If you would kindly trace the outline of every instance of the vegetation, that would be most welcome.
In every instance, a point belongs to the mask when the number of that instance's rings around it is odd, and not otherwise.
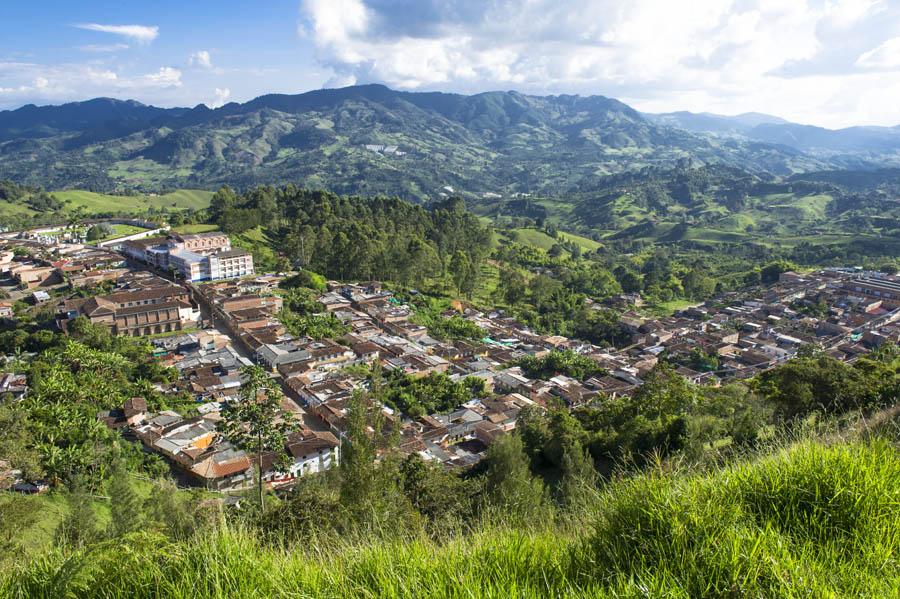
[[[475,377],[466,377],[459,381],[452,381],[448,375],[441,373],[430,373],[424,377],[416,378],[397,372],[390,372],[384,384],[384,400],[386,404],[413,418],[417,418],[426,414],[443,413],[449,412],[472,399],[486,396],[484,381]]]
[[[894,446],[884,442],[855,442],[830,446],[807,441],[761,458],[743,461],[709,473],[661,471],[614,483],[592,500],[593,514],[586,523],[542,523],[529,528],[486,522],[477,532],[449,539],[368,540],[360,544],[348,540],[314,548],[300,544],[287,550],[270,545],[251,532],[232,527],[219,528],[183,541],[167,541],[151,534],[132,535],[117,543],[52,554],[9,572],[2,580],[4,595],[54,598],[59,594],[150,597],[165,594],[301,596],[434,596],[463,591],[480,596],[506,596],[512,588],[521,596],[620,596],[670,594],[689,596],[792,596],[801,587],[817,596],[892,596],[899,583],[900,572],[891,558],[898,550],[896,489],[900,483],[900,466]]]
[[[105,329],[80,318],[70,323],[70,338],[41,329],[30,331],[19,328],[0,334],[2,348],[12,354],[28,350],[41,352],[34,359],[17,367],[28,375],[30,391],[22,401],[0,405],[0,421],[5,442],[0,442],[3,455],[12,456],[16,462],[34,477],[42,476],[57,484],[81,484],[94,489],[109,475],[115,464],[156,476],[167,470],[159,458],[142,452],[134,445],[121,442],[119,436],[97,419],[97,412],[121,407],[125,400],[137,396],[144,397],[150,409],[185,408],[193,402],[182,397],[164,396],[153,387],[153,383],[172,382],[175,376],[171,369],[163,368],[151,355],[149,346],[145,342],[123,337],[111,337]]]
[[[324,312],[324,307],[315,300],[313,290],[308,287],[295,287],[302,275],[297,275],[293,281],[288,281],[289,290],[283,291],[284,307],[278,314],[278,318],[291,334],[298,337],[309,337],[317,340],[327,338],[338,338],[350,332],[350,327],[341,322],[333,313]],[[311,284],[319,282],[313,279],[307,279],[304,283]]]
[[[485,193],[554,192],[593,188],[604,175],[660,164],[672,165],[686,159],[779,173],[815,170],[844,163],[839,158],[813,157],[779,146],[733,138],[722,144],[719,139],[662,126],[615,99],[600,97],[532,97],[509,91],[474,95],[400,93],[375,84],[335,90],[322,90],[294,96],[264,96],[247,103],[214,110],[135,107],[122,103],[104,109],[107,121],[96,120],[97,106],[86,102],[74,116],[46,114],[53,122],[18,124],[16,112],[9,113],[0,128],[0,143],[25,138],[0,147],[0,177],[57,188],[76,187],[106,191],[122,186],[141,189],[178,188],[226,183],[244,188],[279,181],[295,181],[307,187],[332,189],[340,193],[390,194],[421,201],[440,193],[446,185],[469,191],[473,198]],[[397,146],[400,152],[378,150],[378,146]],[[15,151],[27,142],[28,152]],[[122,116],[109,121],[112,112]]]
[[[263,368],[258,366],[245,366],[241,372],[243,380],[238,401],[228,402],[223,410],[219,430],[227,440],[237,448],[245,451],[255,459],[256,483],[260,510],[264,510],[263,461],[265,454],[274,456],[276,464],[286,461],[287,457],[283,450],[286,443],[286,436],[290,428],[291,420],[282,414],[281,403],[283,396],[279,385],[271,379]]]
[[[604,372],[592,359],[578,354],[570,350],[560,351],[554,350],[540,358],[528,356],[521,359],[515,364],[522,368],[524,374],[530,378],[547,379],[557,375],[565,375],[579,380],[583,380]]]

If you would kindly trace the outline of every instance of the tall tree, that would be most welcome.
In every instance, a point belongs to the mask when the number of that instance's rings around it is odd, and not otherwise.
[[[276,452],[276,466],[283,466],[287,458],[284,448],[287,434],[292,423],[290,415],[282,412],[280,406],[283,395],[277,383],[269,377],[264,369],[256,365],[243,367],[242,372],[244,379],[238,400],[227,404],[218,428],[228,441],[255,457],[256,482],[258,489],[258,498],[261,511],[265,509],[262,475],[263,455],[268,452]]]
[[[530,471],[529,458],[525,452],[522,440],[516,433],[500,437],[492,444],[487,453],[487,464],[486,491],[491,504],[501,509],[504,514],[514,517],[525,519],[541,511],[545,505],[545,490],[542,482],[534,477]]]
[[[66,496],[68,511],[55,530],[55,540],[58,545],[75,548],[83,547],[95,541],[99,536],[98,519],[93,507],[91,498],[84,485],[79,483],[74,485],[72,489]]]
[[[109,488],[110,506],[110,520],[107,531],[109,536],[115,538],[121,537],[128,533],[139,530],[143,522],[142,502],[135,491],[127,473],[123,468],[116,468],[111,479]]]
[[[226,185],[218,190],[211,198],[209,207],[210,217],[212,221],[217,222],[222,218],[227,211],[235,207],[238,199],[236,194],[233,189]]]

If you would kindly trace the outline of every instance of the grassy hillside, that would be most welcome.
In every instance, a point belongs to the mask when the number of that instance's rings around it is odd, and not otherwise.
[[[569,241],[574,243],[579,246],[584,251],[591,251],[597,249],[601,244],[593,240],[583,236],[571,233],[561,232],[558,233],[558,239],[555,239],[543,231],[537,229],[525,228],[513,229],[517,233],[519,242],[530,245],[544,250],[548,250],[560,241]]]
[[[176,544],[148,534],[133,535],[126,544],[108,544],[68,555],[52,553],[3,574],[0,590],[6,596],[51,597],[67,596],[280,597],[542,597],[546,596],[791,597],[897,596],[900,586],[900,462],[895,446],[885,441],[835,443],[805,442],[763,457],[702,474],[667,469],[610,484],[596,499],[590,514],[581,522],[545,523],[527,531],[492,525],[478,533],[437,541],[424,538],[354,544],[337,542],[278,548],[264,545],[241,531],[224,528]]]
[[[203,209],[207,207],[214,192],[202,190],[179,190],[162,195],[137,195],[133,196],[111,195],[79,190],[67,190],[50,193],[51,195],[65,204],[67,210],[72,211],[81,208],[88,213],[124,212],[144,212],[151,208],[172,210]]]

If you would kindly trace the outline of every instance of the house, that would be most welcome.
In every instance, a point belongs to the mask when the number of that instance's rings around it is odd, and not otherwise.
[[[286,449],[293,460],[289,470],[289,475],[292,479],[306,475],[325,471],[338,465],[340,457],[340,444],[336,436],[330,432],[313,431],[309,429],[292,433],[287,438]]]
[[[122,244],[122,251],[130,258],[147,263],[162,269],[172,269],[187,281],[199,281],[241,277],[254,274],[252,253],[242,249],[233,249],[228,236],[220,232],[208,232],[196,234],[173,234],[167,238],[150,238],[129,241]]]
[[[13,303],[9,301],[0,301],[0,318],[14,318]]]
[[[7,373],[2,373],[0,376],[0,396],[10,394],[14,400],[20,399],[26,395],[28,390],[27,376],[23,374]]]

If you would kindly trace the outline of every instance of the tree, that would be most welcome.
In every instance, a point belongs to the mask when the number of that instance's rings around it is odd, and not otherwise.
[[[140,529],[142,525],[143,513],[141,500],[133,489],[132,484],[128,475],[123,468],[119,467],[113,472],[109,487],[110,507],[110,520],[107,530],[109,537],[117,538]]]
[[[524,450],[522,439],[516,433],[499,437],[490,447],[487,453],[486,493],[490,504],[500,509],[502,514],[518,518],[526,519],[537,514],[545,507],[546,493],[542,482],[533,476],[529,467],[529,459]]]
[[[68,547],[77,548],[85,546],[97,540],[99,536],[98,519],[93,507],[91,497],[87,492],[82,482],[77,482],[66,496],[66,501],[68,508],[67,513],[55,530],[55,537],[57,544]]]
[[[95,224],[88,229],[85,238],[88,241],[96,241],[104,239],[112,233],[112,229],[107,224]]]
[[[563,446],[561,466],[562,476],[560,480],[558,492],[559,500],[563,507],[571,511],[582,509],[587,506],[592,494],[596,487],[598,477],[592,459],[587,451],[577,439],[572,439]]]
[[[187,493],[179,493],[177,487],[171,480],[161,479],[154,482],[150,495],[144,503],[144,510],[148,523],[166,534],[171,538],[181,540],[188,538],[198,526],[198,520],[196,516],[197,505]]]
[[[703,299],[712,295],[715,291],[715,280],[708,276],[699,268],[692,268],[685,276],[682,280],[684,291],[687,296],[693,299]]]
[[[771,284],[777,282],[782,273],[792,270],[793,266],[791,263],[780,259],[779,261],[773,262],[763,267],[760,271],[761,282],[765,284]]]
[[[292,420],[288,414],[281,412],[282,393],[276,382],[268,376],[264,369],[256,365],[244,367],[241,372],[244,379],[238,400],[227,403],[219,429],[227,440],[248,453],[256,459],[256,478],[260,510],[264,512],[264,488],[262,478],[263,455],[268,452],[276,452],[276,467],[283,466],[287,456],[284,450],[286,439]]]
[[[451,276],[459,294],[463,295],[470,296],[474,289],[475,281],[475,267],[467,254],[458,249],[452,256],[449,266]]]
[[[346,441],[342,444],[340,466],[342,475],[341,496],[342,503],[352,510],[361,508],[372,501],[375,493],[376,478],[375,467],[376,448],[373,439],[369,434],[369,400],[364,392],[357,390],[352,395],[347,407],[347,430]]]
[[[13,466],[21,470],[26,478],[33,479],[39,478],[43,473],[40,460],[40,455],[34,449],[34,435],[32,429],[33,424],[30,420],[26,411],[20,406],[16,404],[5,404],[0,406],[0,455],[11,462]]]
[[[776,406],[776,414],[787,420],[804,416],[814,411],[829,413],[843,413],[853,409],[866,409],[877,405],[881,397],[879,388],[885,377],[865,376],[855,368],[820,351],[807,349],[788,362],[759,375],[759,388],[765,397]]]
[[[472,485],[465,479],[439,465],[428,463],[418,454],[414,453],[406,457],[399,467],[402,491],[417,511],[431,521],[452,521],[466,517],[472,506]]]
[[[640,275],[623,267],[618,267],[614,273],[623,291],[627,293],[640,292],[643,287],[643,282]]]
[[[210,201],[209,211],[210,215],[210,220],[217,223],[225,214],[228,210],[234,208],[237,202],[237,196],[232,188],[226,185],[215,192]]]
[[[518,269],[503,267],[500,272],[500,279],[498,289],[502,296],[502,298],[508,305],[516,305],[525,298],[527,291],[527,282],[524,275]]]

